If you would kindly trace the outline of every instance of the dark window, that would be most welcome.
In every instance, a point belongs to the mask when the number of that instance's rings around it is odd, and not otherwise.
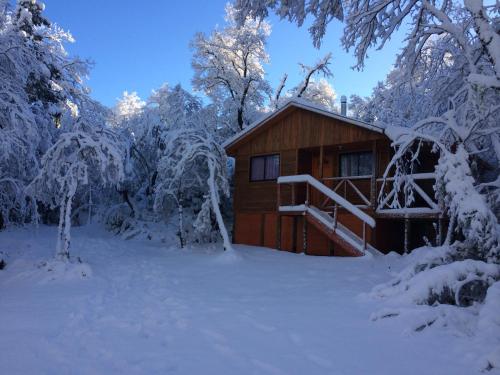
[[[346,153],[340,154],[340,177],[358,176],[362,176],[371,175],[373,170],[373,156],[372,152],[356,152],[352,153]]]
[[[280,156],[276,154],[272,155],[269,155],[252,157],[250,163],[250,181],[258,181],[273,180],[277,179],[279,175],[280,165]]]

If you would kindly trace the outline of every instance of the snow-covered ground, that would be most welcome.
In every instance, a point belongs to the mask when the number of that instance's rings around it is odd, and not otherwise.
[[[0,274],[0,374],[366,374],[473,374],[478,371],[477,358],[481,350],[470,336],[451,329],[430,327],[418,333],[410,330],[404,320],[392,319],[370,320],[373,313],[384,306],[367,295],[375,285],[385,282],[408,261],[395,255],[373,258],[334,258],[305,256],[259,248],[235,246],[239,259],[228,259],[217,246],[203,246],[180,250],[172,243],[120,239],[96,227],[74,228],[71,252],[89,264],[85,278],[59,270],[47,271],[51,266],[37,267],[42,261],[52,258],[55,247],[56,229],[52,227],[14,229],[0,232],[0,251],[7,255],[7,266]]]

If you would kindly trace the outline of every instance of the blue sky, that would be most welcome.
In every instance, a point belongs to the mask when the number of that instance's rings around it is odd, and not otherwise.
[[[95,64],[88,83],[94,98],[109,106],[113,106],[124,90],[137,91],[142,98],[147,98],[152,90],[167,82],[172,85],[179,83],[190,90],[192,74],[190,63],[192,53],[189,48],[189,43],[196,31],[209,32],[217,25],[223,25],[225,0],[195,1],[183,1],[161,0],[154,1],[110,0],[45,0],[47,17],[74,35],[76,42],[68,47],[70,53],[93,60]],[[272,33],[267,46],[272,61],[266,68],[270,82],[276,86],[284,72],[288,72],[290,88],[300,80],[299,62],[312,64],[328,52],[333,52],[331,69],[334,75],[331,81],[338,95],[369,95],[376,83],[384,78],[391,68],[401,44],[402,36],[398,36],[381,51],[372,51],[363,72],[350,69],[355,62],[352,52],[348,53],[341,48],[342,23],[335,21],[330,25],[321,50],[313,48],[306,26],[301,28],[271,16]]]

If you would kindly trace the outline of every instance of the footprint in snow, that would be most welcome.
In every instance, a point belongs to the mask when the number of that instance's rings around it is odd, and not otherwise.
[[[226,337],[222,334],[218,332],[212,330],[206,329],[202,329],[201,332],[207,337],[214,340],[221,342],[225,342],[227,341]]]
[[[296,345],[301,345],[302,341],[301,336],[299,334],[291,332],[289,332],[288,335],[291,342]]]
[[[260,361],[262,360],[253,359],[252,361],[255,366],[259,368],[260,371],[257,373],[262,373],[273,374],[277,375],[284,374],[280,369],[266,362]]]
[[[253,318],[250,316],[246,314],[242,314],[239,316],[243,319],[248,321],[254,328],[263,332],[272,332],[276,331],[277,328],[273,326],[263,324],[257,321]]]
[[[330,360],[323,358],[314,354],[306,354],[306,358],[317,365],[324,368],[331,368],[333,364]]]
[[[263,324],[253,321],[252,320],[252,325],[257,329],[263,332],[272,332],[276,331],[276,327]]]

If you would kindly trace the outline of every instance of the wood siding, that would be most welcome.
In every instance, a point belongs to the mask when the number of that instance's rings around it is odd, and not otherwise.
[[[390,155],[389,141],[385,135],[315,113],[295,108],[277,119],[273,119],[273,123],[266,126],[266,130],[249,137],[247,141],[239,145],[232,155],[236,158],[234,208],[235,212],[263,212],[276,211],[277,203],[277,185],[275,181],[251,182],[249,178],[251,156],[270,154],[276,153],[280,154],[280,176],[293,175],[299,173],[306,173],[312,162],[319,162],[311,160],[307,166],[299,166],[299,151],[317,148],[323,146],[329,153],[325,152],[322,173],[338,175],[338,157],[341,152],[371,150],[376,146],[376,176],[381,176],[388,162]],[[283,185],[281,193],[284,202],[291,202],[291,188]],[[307,159],[300,156],[302,162]]]

